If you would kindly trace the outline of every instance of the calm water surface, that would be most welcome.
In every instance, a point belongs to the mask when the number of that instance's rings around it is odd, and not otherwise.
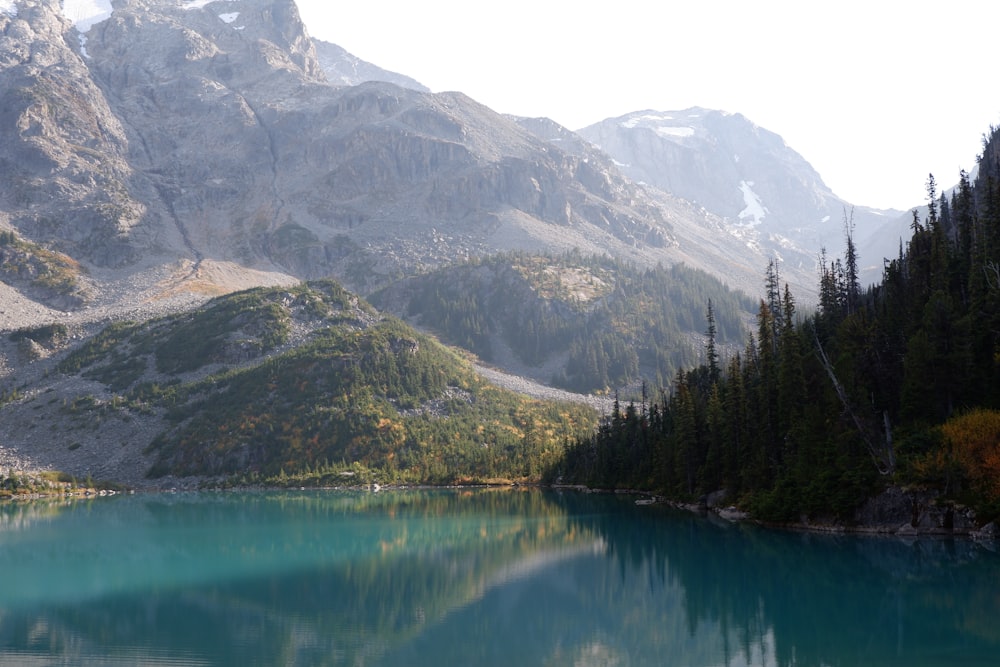
[[[627,498],[525,490],[366,493],[300,492],[153,495],[0,505],[0,665],[111,665],[592,666],[669,665],[700,667],[761,665],[982,666],[1000,664],[1000,555],[972,542],[788,534],[720,523],[658,508],[637,507]]]

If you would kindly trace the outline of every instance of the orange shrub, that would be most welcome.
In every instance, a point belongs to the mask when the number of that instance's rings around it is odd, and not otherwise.
[[[950,448],[955,461],[976,490],[984,494],[992,500],[1000,499],[1000,411],[984,409],[978,409],[951,419],[942,426],[942,432]]]

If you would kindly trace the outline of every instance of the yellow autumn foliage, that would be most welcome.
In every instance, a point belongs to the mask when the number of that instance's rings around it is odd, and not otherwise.
[[[992,499],[1000,499],[1000,410],[977,409],[968,413],[951,419],[941,427],[946,442],[950,447],[952,457],[974,488]]]

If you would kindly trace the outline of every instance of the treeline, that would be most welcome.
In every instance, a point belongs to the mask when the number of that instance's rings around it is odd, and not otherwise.
[[[719,343],[741,344],[745,320],[754,310],[753,300],[731,291],[710,275],[681,265],[640,269],[619,259],[571,252],[559,257],[512,253],[475,260],[408,280],[373,295],[372,302],[431,328],[444,341],[470,350],[486,362],[497,362],[507,349],[522,363],[535,367],[551,364],[558,368],[549,379],[553,385],[579,392],[603,391],[645,381],[666,385],[678,368],[699,362],[702,353],[691,337],[702,329],[704,303],[711,299],[716,306]]]
[[[914,210],[910,240],[894,259],[885,258],[882,282],[862,290],[850,216],[845,216],[846,247],[843,259],[822,262],[819,279],[820,302],[817,312],[803,318],[786,286],[782,290],[776,264],[768,267],[765,296],[759,303],[756,329],[741,352],[720,363],[710,310],[704,365],[677,372],[670,389],[648,403],[618,406],[593,435],[572,445],[559,471],[564,479],[605,486],[646,488],[689,500],[719,491],[766,520],[796,520],[805,515],[849,518],[862,498],[890,483],[917,484],[938,488],[948,497],[978,507],[981,517],[1000,514],[1000,138],[994,129],[985,143],[974,184],[964,171],[952,196],[939,195],[932,175],[927,183],[928,205],[924,219]]]

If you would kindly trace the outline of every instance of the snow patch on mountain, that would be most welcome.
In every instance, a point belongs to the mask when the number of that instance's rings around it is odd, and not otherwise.
[[[240,14],[239,12],[234,12],[232,13],[228,13],[220,14],[219,17],[224,23],[230,24],[237,20]]]
[[[696,132],[694,128],[690,126],[671,124],[677,120],[674,115],[658,113],[644,113],[632,115],[620,123],[621,127],[628,129],[633,129],[637,127],[643,127],[651,129],[660,136],[669,139],[692,137]]]
[[[746,224],[754,226],[762,224],[768,210],[764,207],[760,198],[752,189],[753,182],[741,181],[739,188],[743,195],[745,207],[738,215],[739,219]]]
[[[94,25],[108,19],[112,14],[113,8],[110,0],[64,0],[62,8],[64,16],[71,21],[80,33],[85,33]]]
[[[641,115],[636,115],[629,118],[621,123],[622,127],[629,129],[633,129],[641,124],[648,124],[674,120],[674,116],[663,114],[645,114]]]
[[[666,138],[681,138],[694,136],[695,132],[694,128],[688,127],[666,126],[660,126],[653,129],[657,134]]]
[[[17,8],[13,0],[0,0],[0,12],[4,13],[12,17],[17,17]]]
[[[238,0],[192,0],[185,3],[181,6],[182,9],[187,10],[201,9],[213,2],[220,1],[234,2]]]

